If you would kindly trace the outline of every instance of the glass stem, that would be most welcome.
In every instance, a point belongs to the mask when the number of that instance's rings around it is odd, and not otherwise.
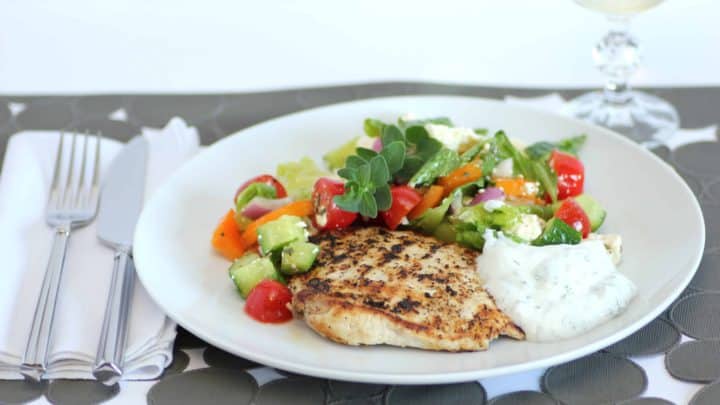
[[[629,32],[629,18],[625,16],[609,16],[610,30],[595,47],[593,55],[597,68],[605,74],[606,78],[604,89],[604,95],[606,102],[613,104],[625,104],[631,100],[632,94],[628,81],[639,65],[639,48]]]

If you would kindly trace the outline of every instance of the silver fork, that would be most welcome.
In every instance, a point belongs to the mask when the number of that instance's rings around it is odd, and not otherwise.
[[[63,154],[64,136],[61,132],[56,158],[53,177],[46,208],[46,221],[54,230],[54,238],[50,256],[36,306],[31,329],[21,366],[21,373],[27,378],[39,382],[46,370],[47,357],[58,291],[66,256],[69,237],[72,230],[87,225],[94,218],[97,211],[99,196],[100,140],[102,136],[98,133],[95,137],[95,157],[88,163],[88,140],[90,136],[85,133],[78,179],[74,179],[74,169],[77,164],[75,154],[77,133],[73,133],[72,137],[69,162],[65,162]],[[88,183],[85,174],[86,170],[93,174]]]

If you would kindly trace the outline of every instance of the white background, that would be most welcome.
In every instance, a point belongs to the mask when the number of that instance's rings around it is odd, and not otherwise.
[[[603,78],[593,68],[590,49],[607,29],[604,18],[567,0],[467,0],[261,1],[175,0],[76,1],[0,0],[0,94],[39,93],[168,92],[230,92],[386,80],[412,80],[504,86],[570,87],[599,85]],[[633,28],[645,52],[645,64],[633,80],[639,85],[720,85],[720,3],[712,0],[671,0],[636,18]]]

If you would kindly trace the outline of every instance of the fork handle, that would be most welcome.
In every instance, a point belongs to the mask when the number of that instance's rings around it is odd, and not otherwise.
[[[61,226],[56,228],[50,256],[39,295],[26,348],[20,369],[22,374],[27,378],[39,382],[46,370],[47,357],[51,336],[53,320],[61,278],[64,266],[70,232],[70,226]]]
[[[128,318],[134,282],[134,265],[127,249],[117,249],[115,255],[113,273],[100,339],[93,374],[97,380],[107,385],[112,385],[121,379],[123,369],[123,362],[128,326]]]

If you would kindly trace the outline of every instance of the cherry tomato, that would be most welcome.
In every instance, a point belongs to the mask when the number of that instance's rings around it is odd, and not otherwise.
[[[347,227],[353,223],[357,217],[357,213],[345,211],[339,208],[332,199],[336,196],[344,194],[344,184],[336,180],[325,178],[321,178],[316,181],[313,190],[312,199],[314,212],[313,219],[314,225],[320,230],[341,229]]]
[[[250,179],[241,185],[236,192],[235,196],[233,201],[236,201],[239,194],[246,188],[250,185],[254,183],[263,183],[275,188],[276,192],[276,198],[283,198],[287,196],[287,193],[284,187],[274,176],[267,174],[263,174]]]
[[[289,310],[288,305],[292,298],[292,294],[288,288],[280,282],[273,280],[265,279],[258,283],[251,291],[246,300],[245,307],[245,311],[249,316],[258,321],[268,323],[280,323],[292,319],[292,312]]]
[[[421,194],[411,187],[404,185],[391,187],[392,204],[390,209],[381,212],[380,215],[388,228],[393,230],[397,228],[403,219],[415,206],[419,204],[422,199]]]
[[[573,199],[570,198],[563,201],[555,214],[555,216],[581,233],[583,238],[587,237],[591,229],[590,221],[587,215],[580,205]]]
[[[557,150],[553,150],[549,160],[550,165],[557,175],[558,193],[558,199],[562,200],[568,197],[573,197],[582,194],[584,185],[585,171],[582,162],[574,156],[561,152]]]

